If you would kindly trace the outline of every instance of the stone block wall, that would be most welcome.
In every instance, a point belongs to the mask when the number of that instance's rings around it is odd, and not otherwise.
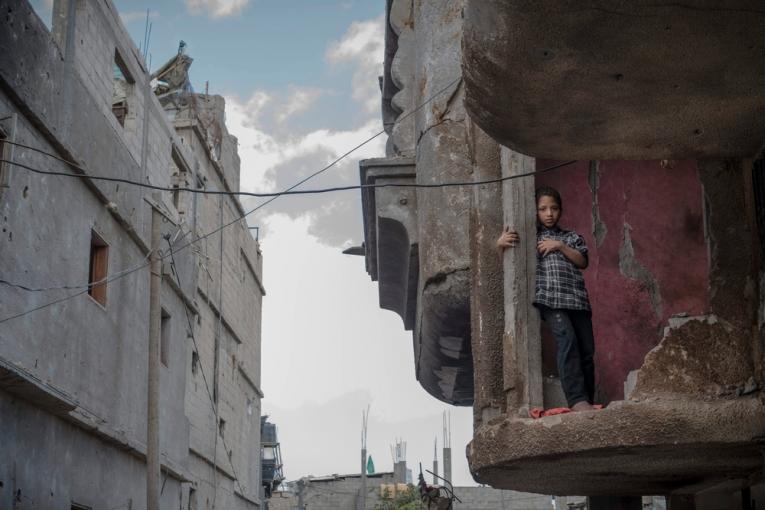
[[[35,507],[76,503],[97,508],[144,508],[149,270],[146,266],[108,284],[105,307],[85,293],[0,325],[0,404],[5,418],[0,422],[0,442],[15,446],[0,459],[0,507],[12,507],[11,494],[20,493]],[[146,67],[111,2],[56,0],[51,33],[24,0],[2,0],[0,8],[0,127],[16,141],[73,161],[79,170],[39,153],[18,147],[13,150],[13,161],[36,168],[63,172],[74,171],[171,186],[180,161],[191,184],[206,177],[209,189],[237,190],[239,166],[233,137],[226,135],[223,158],[213,166],[208,154],[184,143],[148,86]],[[257,507],[260,487],[260,312],[263,293],[261,253],[242,223],[224,229],[222,258],[218,237],[210,236],[208,260],[200,242],[175,254],[181,285],[177,285],[168,259],[164,262],[161,304],[170,321],[166,333],[166,363],[161,366],[160,445],[164,488],[161,505],[174,508],[217,498],[227,508]],[[80,285],[88,281],[91,232],[96,232],[109,246],[108,275],[146,263],[154,193],[122,183],[37,175],[10,165],[0,202],[4,242],[0,242],[0,277],[30,287]],[[162,223],[163,234],[189,241],[218,227],[219,202],[223,203],[224,221],[230,221],[244,213],[237,199],[182,195],[183,217],[174,209],[172,193],[166,191],[159,198],[168,220]],[[74,293],[71,289],[33,291],[5,285],[0,288],[0,320]],[[115,54],[133,79],[124,127],[111,111]],[[217,371],[219,417],[226,421],[224,435],[230,454],[218,441],[217,458],[213,459],[217,424],[201,373],[203,369],[211,388]],[[223,304],[216,292],[201,285],[208,268],[217,286],[223,264]]]

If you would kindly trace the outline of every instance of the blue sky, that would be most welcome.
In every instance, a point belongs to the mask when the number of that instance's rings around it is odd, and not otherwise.
[[[463,451],[472,434],[472,409],[447,407],[427,394],[415,380],[412,337],[396,314],[379,309],[378,287],[366,273],[363,257],[342,255],[341,250],[364,240],[358,191],[335,194],[281,198],[247,219],[260,228],[266,295],[263,302],[262,365],[263,410],[279,427],[287,478],[357,472],[361,411],[371,405],[368,449],[379,472],[392,469],[389,448],[398,437],[408,441],[408,464],[431,466],[434,436],[440,435],[443,410],[452,411],[454,482],[459,485],[473,485]],[[243,191],[268,191],[286,188],[382,129],[378,77],[382,71],[384,40],[383,0],[168,0],[160,2],[113,0],[135,42],[143,41],[146,8],[150,7],[152,69],[156,69],[176,52],[181,39],[194,61],[190,73],[196,91],[204,91],[204,82],[210,80],[210,93],[225,96],[227,129],[238,138]],[[359,159],[385,156],[385,136],[381,136],[303,187],[357,184]],[[50,0],[34,0],[33,4],[43,19],[50,20]],[[243,200],[247,210],[258,202]]]
[[[151,35],[149,49],[153,70],[175,54],[180,40],[187,42],[187,53],[195,59],[190,72],[193,85],[198,92],[204,90],[205,82],[209,80],[211,93],[246,97],[255,89],[279,90],[291,86],[308,86],[331,90],[334,94],[323,97],[326,108],[319,108],[313,113],[327,118],[328,112],[336,112],[334,124],[341,126],[340,118],[347,117],[349,122],[358,121],[358,114],[344,98],[350,93],[350,83],[347,77],[347,65],[326,66],[325,55],[329,41],[339,40],[353,21],[376,18],[383,14],[383,2],[372,0],[254,0],[235,14],[218,18],[205,10],[191,11],[183,0],[157,2],[142,0],[117,0],[115,4],[123,15],[129,32],[137,43],[143,42],[147,7],[150,11]],[[303,119],[308,130],[319,124],[310,115]]]

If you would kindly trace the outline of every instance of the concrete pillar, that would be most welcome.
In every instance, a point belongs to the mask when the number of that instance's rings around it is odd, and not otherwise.
[[[506,394],[508,413],[527,414],[530,407],[543,407],[543,388],[541,352],[540,318],[532,303],[534,294],[536,262],[536,206],[534,197],[535,181],[533,176],[505,180],[502,187],[503,223],[519,232],[521,241],[517,247],[505,250],[503,262],[504,276],[504,329],[503,354],[504,390]],[[503,147],[501,151],[502,177],[510,177],[535,171],[534,159]]]
[[[443,448],[443,472],[444,470],[443,478],[452,484],[451,453],[451,448]]]
[[[394,463],[394,479],[395,483],[406,483],[406,479],[407,471],[406,461],[401,461]]]
[[[587,498],[587,506],[588,510],[642,510],[642,496],[594,496]]]
[[[357,501],[357,510],[364,510],[366,502],[367,468],[367,451],[364,447],[361,451],[361,461],[360,482],[360,486],[359,493]]]
[[[474,373],[474,427],[479,427],[505,411],[505,397],[503,389],[502,344],[504,329],[503,283],[502,259],[496,248],[495,242],[503,227],[501,183],[473,186],[470,208],[471,326],[471,337]],[[468,120],[468,137],[474,181],[486,181],[500,178],[502,174],[500,159],[500,147],[476,125]]]

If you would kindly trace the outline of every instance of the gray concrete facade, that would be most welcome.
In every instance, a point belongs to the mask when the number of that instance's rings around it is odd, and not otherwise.
[[[147,372],[150,228],[153,207],[163,215],[162,231],[177,248],[243,213],[237,198],[160,193],[122,183],[35,174],[9,163],[2,163],[0,278],[13,285],[0,284],[0,321],[0,328],[0,508],[70,509],[74,504],[89,508],[145,508]],[[127,33],[112,2],[90,0],[56,0],[52,30],[48,30],[26,1],[0,1],[0,134],[10,141],[36,148],[72,162],[75,167],[21,146],[4,145],[3,159],[42,170],[123,178],[163,186],[185,185],[232,191],[238,189],[238,160],[235,140],[222,129],[219,148],[212,147],[193,117],[174,124],[150,88],[147,66]],[[227,508],[258,508],[260,484],[260,313],[262,294],[262,255],[242,222],[174,254],[175,265],[165,258],[160,301],[164,315],[160,383],[160,447],[162,470],[161,508],[203,508],[208,501]],[[93,235],[109,247],[105,303],[98,302],[86,292]],[[121,68],[126,113],[121,120],[114,114],[115,63]],[[222,98],[204,97],[210,106],[196,110],[223,115]],[[217,393],[217,420],[202,378],[202,370]],[[39,288],[70,286],[74,288],[29,291],[19,287]],[[226,423],[222,439],[217,429],[221,419]],[[31,311],[60,298],[59,303]]]

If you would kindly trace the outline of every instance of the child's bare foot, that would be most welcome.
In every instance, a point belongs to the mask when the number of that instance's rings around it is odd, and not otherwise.
[[[596,409],[591,405],[591,404],[586,401],[580,401],[572,406],[571,409],[573,412],[592,411]]]

